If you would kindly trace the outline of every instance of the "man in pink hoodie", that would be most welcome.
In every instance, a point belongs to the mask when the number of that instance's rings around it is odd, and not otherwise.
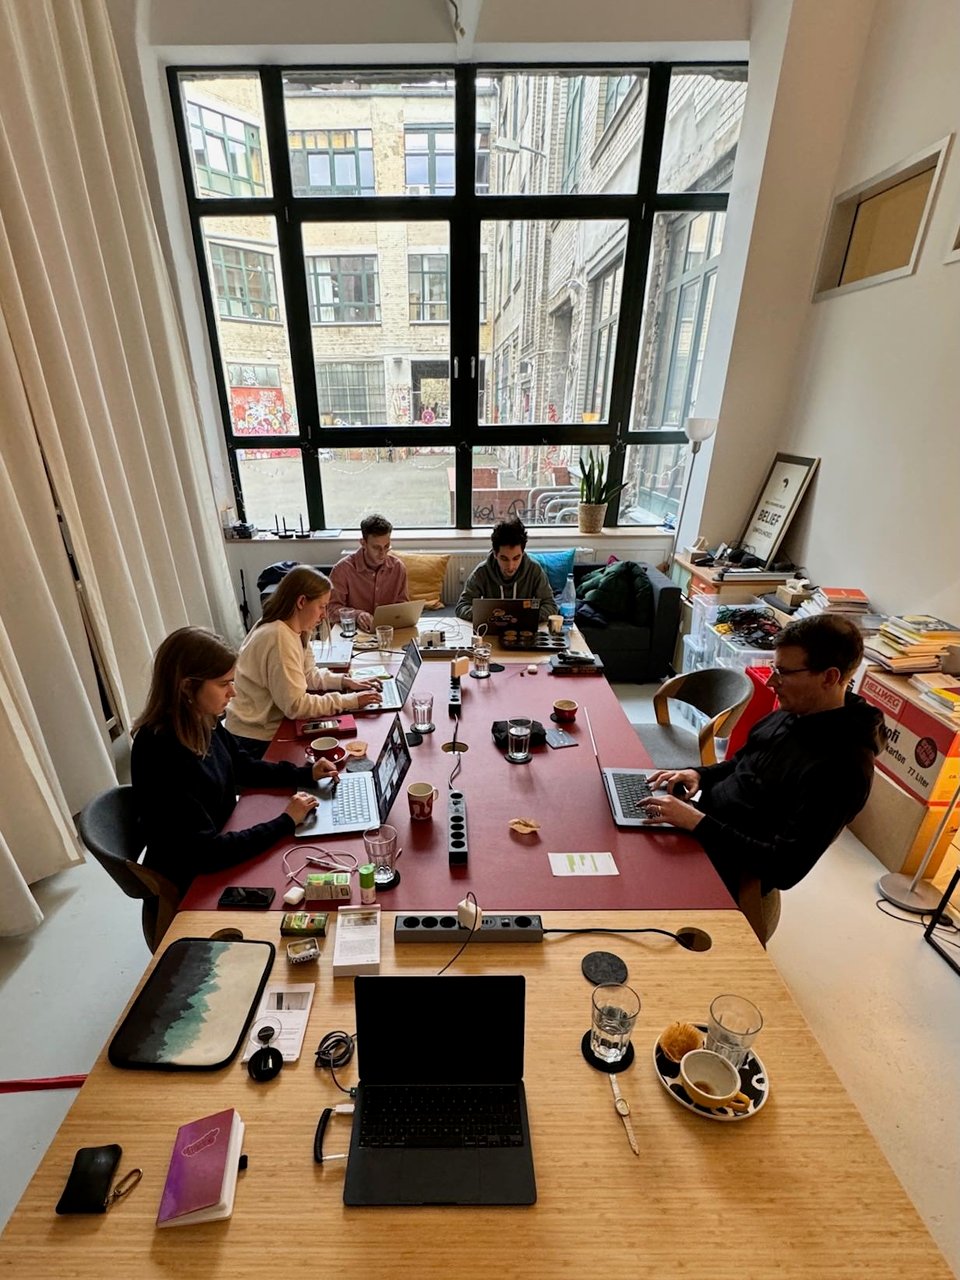
[[[406,602],[408,598],[406,567],[398,558],[390,554],[392,525],[383,515],[372,514],[361,521],[361,545],[357,551],[339,561],[332,569],[330,576],[333,586],[327,617],[332,622],[338,621],[342,609],[347,607],[357,610],[357,625],[361,630],[370,631],[376,606]]]

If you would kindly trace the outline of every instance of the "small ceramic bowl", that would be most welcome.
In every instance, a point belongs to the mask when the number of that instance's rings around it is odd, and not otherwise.
[[[680,1078],[685,1091],[694,1103],[712,1110],[727,1105],[735,1099],[740,1090],[740,1076],[736,1068],[726,1059],[710,1050],[697,1049],[686,1053],[680,1062]]]

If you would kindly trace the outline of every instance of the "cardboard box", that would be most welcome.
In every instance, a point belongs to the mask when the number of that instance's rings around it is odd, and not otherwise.
[[[947,808],[945,804],[923,804],[877,769],[870,796],[863,810],[849,825],[849,829],[879,860],[888,870],[910,875],[915,873]],[[925,879],[933,876],[941,864],[960,828],[960,809],[954,808],[925,872]]]
[[[928,804],[949,803],[955,794],[960,778],[960,731],[950,717],[937,715],[905,678],[868,669],[862,679],[859,692],[867,701],[881,710],[884,716],[885,748],[877,762],[878,768],[918,799]]]

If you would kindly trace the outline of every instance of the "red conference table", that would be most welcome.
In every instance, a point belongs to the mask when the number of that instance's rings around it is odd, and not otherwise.
[[[466,796],[469,858],[465,866],[450,867],[446,843],[446,791],[457,757],[441,750],[452,738],[454,721],[448,714],[449,662],[424,661],[414,689],[433,691],[436,731],[411,750],[412,764],[404,784],[431,781],[439,791],[432,822],[411,822],[405,795],[401,793],[387,820],[397,828],[403,852],[398,863],[401,883],[378,896],[385,909],[405,911],[449,909],[470,890],[485,909],[514,911],[735,909],[735,905],[696,839],[679,832],[619,830],[613,823],[582,710],[588,708],[603,765],[642,766],[651,764],[607,681],[601,677],[552,677],[543,666],[534,677],[517,663],[483,681],[464,676],[458,740],[469,748],[459,756],[463,766],[452,785]],[[537,748],[529,764],[511,765],[492,741],[491,723],[512,715],[528,715],[548,726],[554,699],[575,698],[581,706],[575,725],[567,726],[580,745],[565,749]],[[182,909],[212,909],[226,884],[271,885],[278,889],[273,908],[282,909],[282,895],[290,886],[281,863],[284,852],[292,869],[303,866],[303,841],[282,841],[266,853],[220,873],[196,876]],[[620,875],[555,877],[546,852],[613,852]],[[240,829],[275,816],[285,806],[289,791],[254,791],[242,795],[226,829]],[[305,739],[296,738],[292,723],[283,722],[266,758],[304,761]],[[374,760],[393,716],[384,713],[358,717],[358,736],[369,743],[368,756]],[[324,847],[363,856],[362,838],[358,835],[316,838]],[[515,817],[533,817],[541,826],[535,836],[518,836],[507,825]],[[412,720],[409,704],[400,717],[406,729]]]

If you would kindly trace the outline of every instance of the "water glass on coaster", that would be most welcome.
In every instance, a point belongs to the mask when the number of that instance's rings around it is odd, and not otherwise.
[[[387,625],[376,627],[376,634],[378,649],[383,652],[392,648],[394,636],[394,627]]]
[[[515,762],[524,762],[531,757],[529,752],[532,722],[530,718],[520,717],[508,719],[508,758]]]
[[[420,821],[432,819],[434,802],[440,793],[431,783],[423,782],[410,784],[407,788],[407,794],[411,819]]]
[[[473,678],[484,679],[490,676],[490,668],[491,646],[484,643],[477,643],[473,649]]]
[[[344,638],[352,638],[356,636],[357,632],[357,611],[349,608],[345,608],[341,610],[339,619],[341,635]]]
[[[433,693],[414,693],[411,698],[413,717],[413,726],[420,734],[434,732],[435,726],[432,718],[433,702]]]
[[[366,863],[374,864],[374,881],[377,888],[382,889],[393,887],[400,879],[394,867],[398,853],[398,832],[393,826],[385,824],[365,830],[363,834]]]
[[[602,1062],[609,1064],[620,1062],[626,1056],[632,1033],[641,1005],[639,995],[630,986],[618,985],[599,985],[592,991],[592,1018],[590,1038],[590,1049],[594,1056]]]
[[[720,1055],[739,1070],[763,1024],[762,1014],[754,1004],[745,998],[730,994],[715,997],[710,1006],[705,1048]]]

